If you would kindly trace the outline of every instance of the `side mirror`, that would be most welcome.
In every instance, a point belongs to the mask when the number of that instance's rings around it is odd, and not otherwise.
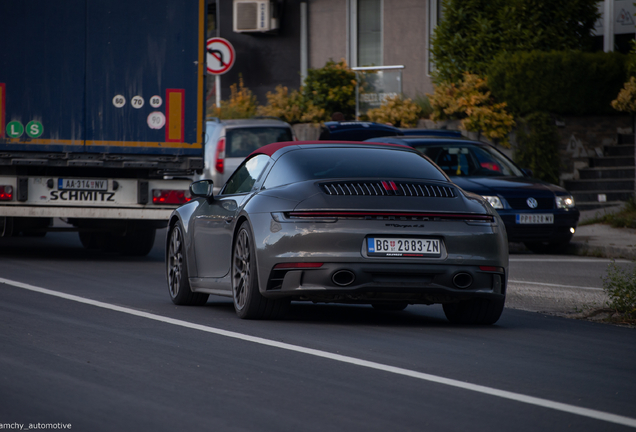
[[[191,196],[196,197],[213,198],[213,181],[208,179],[198,181],[191,183],[189,188]]]
[[[529,177],[533,177],[533,171],[530,169],[525,168],[521,170],[523,171],[522,172]]]

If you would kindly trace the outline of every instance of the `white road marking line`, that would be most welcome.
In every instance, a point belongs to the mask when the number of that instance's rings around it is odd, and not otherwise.
[[[555,258],[535,258],[537,259],[529,258],[509,258],[510,262],[560,262],[585,263],[601,263],[605,262],[609,263],[613,262],[620,263],[632,263],[633,261],[622,259],[595,258]]]
[[[564,288],[569,288],[587,290],[598,290],[603,291],[603,288],[589,287],[585,287],[566,285],[537,282],[522,281],[514,280],[508,280],[509,283],[520,284],[540,285],[544,286]]]
[[[0,278],[0,283],[31,291],[127,314],[164,323],[214,334],[244,341],[314,356],[344,363],[373,369],[476,392],[514,401],[542,407],[585,417],[636,428],[636,418],[632,418],[554,401],[460,381],[356,358],[285,343],[202,325],[158,315],[120,306],[43,288],[11,280]]]

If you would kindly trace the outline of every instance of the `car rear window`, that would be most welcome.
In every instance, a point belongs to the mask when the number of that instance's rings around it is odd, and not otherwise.
[[[226,134],[226,157],[246,157],[255,150],[265,145],[277,142],[292,141],[293,139],[290,128],[280,127],[252,127],[246,128],[229,129]]]
[[[414,152],[385,149],[363,148],[340,148],[329,147],[325,148],[316,148],[291,151],[281,156],[272,168],[264,184],[264,188],[271,188],[287,184],[309,180],[336,178],[397,179],[404,178],[441,180],[446,182],[447,178],[436,167],[425,158]]]

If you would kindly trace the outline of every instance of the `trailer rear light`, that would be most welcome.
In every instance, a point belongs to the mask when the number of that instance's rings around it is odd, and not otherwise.
[[[13,199],[13,186],[9,185],[0,185],[0,200],[3,201],[9,201]]]
[[[153,204],[183,204],[191,200],[190,192],[186,190],[165,190],[153,189]]]
[[[221,138],[217,143],[215,158],[215,168],[218,173],[223,174],[224,172],[225,147],[225,138]]]

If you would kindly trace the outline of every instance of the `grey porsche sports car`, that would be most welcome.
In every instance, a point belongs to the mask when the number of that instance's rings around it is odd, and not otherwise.
[[[318,141],[274,143],[256,150],[241,164],[215,197],[211,179],[193,182],[190,189],[193,199],[174,211],[169,221],[166,252],[167,281],[172,302],[181,305],[203,305],[211,294],[232,297],[237,316],[248,319],[270,319],[282,317],[292,301],[367,304],[382,310],[402,310],[410,304],[442,304],[446,317],[453,323],[492,324],[498,320],[504,307],[508,269],[508,245],[504,225],[499,215],[483,197],[460,190],[435,164],[412,148],[400,144]]]

